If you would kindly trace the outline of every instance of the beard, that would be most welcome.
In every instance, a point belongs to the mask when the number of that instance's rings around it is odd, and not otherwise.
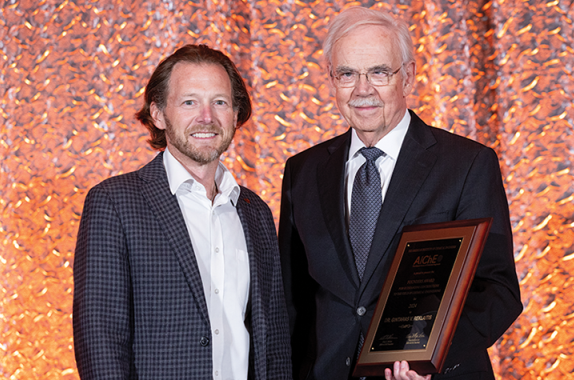
[[[166,135],[170,143],[180,152],[192,160],[202,165],[208,164],[218,159],[228,148],[235,134],[235,127],[232,131],[227,137],[224,129],[214,124],[209,124],[195,125],[185,129],[185,135],[178,135],[171,122],[164,113],[164,118],[166,125]],[[205,147],[199,148],[190,143],[188,136],[198,131],[205,132],[210,132],[218,134],[222,139],[218,147],[211,148]]]

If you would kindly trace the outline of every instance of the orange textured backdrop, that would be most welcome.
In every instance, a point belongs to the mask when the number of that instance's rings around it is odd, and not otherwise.
[[[86,191],[109,176],[137,169],[154,155],[145,142],[147,135],[132,117],[141,104],[144,85],[159,60],[184,44],[202,42],[225,51],[237,63],[252,92],[255,109],[252,120],[240,130],[224,161],[243,183],[262,195],[278,217],[282,167],[286,157],[346,130],[329,93],[326,74],[320,66],[321,46],[330,19],[346,6],[359,5],[385,9],[404,18],[410,26],[417,51],[418,83],[409,104],[426,122],[473,138],[497,150],[509,198],[515,245],[515,253],[525,312],[491,351],[494,367],[500,379],[553,379],[574,378],[574,303],[571,297],[574,267],[573,97],[574,93],[574,7],[572,1],[545,0],[456,0],[322,1],[237,0],[233,1],[11,0],[0,2],[0,207],[0,376],[9,379],[78,379],[73,356],[72,324],[72,268],[75,237]]]

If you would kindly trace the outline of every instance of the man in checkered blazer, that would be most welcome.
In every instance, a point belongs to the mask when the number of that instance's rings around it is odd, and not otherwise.
[[[202,45],[186,45],[163,61],[154,72],[146,88],[145,104],[136,116],[150,131],[150,145],[162,152],[140,170],[108,179],[91,189],[87,196],[78,235],[74,268],[75,289],[73,314],[75,351],[78,370],[82,379],[223,379],[291,379],[290,342],[274,222],[269,208],[257,195],[238,184],[219,159],[232,140],[235,130],[250,118],[251,105],[245,85],[233,63],[222,53]]]

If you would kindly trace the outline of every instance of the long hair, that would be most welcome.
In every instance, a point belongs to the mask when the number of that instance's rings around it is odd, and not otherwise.
[[[205,45],[189,45],[184,46],[162,61],[154,71],[146,87],[143,107],[136,113],[136,117],[148,130],[150,134],[148,142],[153,149],[160,150],[166,149],[167,141],[165,135],[165,131],[156,127],[151,114],[151,104],[155,103],[160,110],[164,110],[167,104],[167,99],[169,91],[169,82],[173,68],[177,63],[182,62],[198,64],[217,64],[224,68],[228,75],[231,83],[233,109],[238,113],[237,122],[237,127],[242,126],[250,118],[252,111],[251,101],[245,84],[233,62],[224,54],[218,50],[212,49]]]

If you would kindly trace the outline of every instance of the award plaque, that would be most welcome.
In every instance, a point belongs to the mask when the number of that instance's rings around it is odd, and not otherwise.
[[[436,373],[441,371],[478,263],[490,229],[492,218],[484,218],[404,227],[401,238],[388,275],[384,283],[373,317],[354,371],[353,376],[383,376],[385,368],[392,368],[395,361],[406,360],[411,368],[421,375]]]

